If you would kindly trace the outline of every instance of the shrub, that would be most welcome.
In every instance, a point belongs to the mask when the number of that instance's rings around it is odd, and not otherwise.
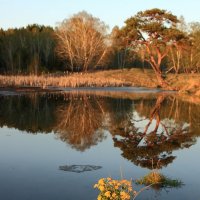
[[[100,191],[99,196],[98,194],[97,200],[127,200],[134,199],[135,195],[136,197],[137,192],[133,190],[131,181],[125,180],[114,180],[111,178],[103,178],[99,180],[98,183],[94,185],[94,188],[98,188]]]

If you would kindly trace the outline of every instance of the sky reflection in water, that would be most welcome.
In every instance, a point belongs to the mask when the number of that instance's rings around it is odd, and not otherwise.
[[[5,200],[16,199],[52,199],[84,200],[95,199],[98,193],[92,188],[99,178],[110,176],[119,180],[122,172],[124,178],[138,178],[146,174],[153,166],[161,169],[163,173],[172,178],[180,179],[186,184],[180,189],[175,189],[156,191],[146,191],[138,199],[197,199],[200,195],[199,186],[200,163],[198,159],[200,147],[199,137],[200,133],[200,105],[184,101],[173,95],[168,95],[160,93],[156,94],[106,93],[97,92],[96,95],[87,91],[83,93],[79,92],[63,93],[34,93],[23,95],[0,96],[0,144],[0,197]],[[83,173],[73,173],[74,168],[85,171]],[[69,170],[59,170],[60,166]]]

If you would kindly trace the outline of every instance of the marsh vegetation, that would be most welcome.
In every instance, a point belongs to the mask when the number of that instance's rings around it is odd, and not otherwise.
[[[24,28],[3,30],[0,31],[0,71],[2,75],[15,75],[7,77],[1,77],[1,82],[4,86],[25,84],[29,86],[36,85],[44,86],[48,85],[69,87],[92,86],[112,86],[135,85],[136,82],[139,86],[159,86],[170,89],[186,90],[183,83],[177,80],[183,76],[178,74],[187,74],[195,84],[190,84],[191,91],[197,87],[199,87],[199,83],[190,74],[199,73],[199,49],[200,27],[199,22],[194,22],[186,24],[183,17],[179,18],[166,10],[156,9],[152,9],[139,12],[125,21],[125,25],[121,28],[115,26],[109,34],[107,25],[99,19],[91,15],[84,11],[76,14],[62,21],[55,29],[48,27],[35,24]],[[122,76],[122,80],[113,79],[109,77],[102,77],[98,79],[98,75],[94,75],[92,80],[90,74],[85,73],[84,77],[71,75],[66,78],[64,77],[70,73],[79,72],[93,72],[97,70],[114,69],[123,69],[126,68],[139,68],[145,72],[145,69],[150,69],[151,76],[150,80],[143,78],[146,76],[144,73],[136,74],[137,78],[133,75],[130,81],[119,71],[118,77]],[[64,75],[60,80],[45,75],[49,73]],[[112,76],[116,71],[111,71],[106,73]],[[173,76],[173,85],[170,78],[165,78]],[[47,80],[45,84],[43,77]],[[35,76],[42,75],[38,77]],[[174,86],[179,85],[179,87]]]

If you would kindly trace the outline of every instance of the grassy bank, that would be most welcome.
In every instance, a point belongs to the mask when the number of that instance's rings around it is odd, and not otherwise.
[[[152,70],[130,69],[131,70],[126,69],[122,70],[111,70],[103,71],[88,73],[83,73],[67,75],[46,75],[36,76],[32,75],[26,76],[0,76],[0,83],[1,87],[19,87],[24,86],[39,87],[44,88],[49,86],[64,87],[101,87],[132,86],[141,86],[150,88],[154,88],[158,87],[157,81]],[[169,74],[166,79],[167,82],[172,85],[172,87],[177,89],[180,93],[185,94],[192,94],[200,96],[200,74],[181,74],[179,75]]]

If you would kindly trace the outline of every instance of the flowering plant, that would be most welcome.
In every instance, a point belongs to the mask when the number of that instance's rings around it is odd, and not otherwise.
[[[125,180],[114,180],[111,178],[103,178],[99,180],[97,184],[94,185],[94,188],[98,188],[100,191],[99,196],[98,194],[97,200],[127,200],[134,199],[135,195],[136,197],[137,192],[133,190],[132,186],[131,181]]]

